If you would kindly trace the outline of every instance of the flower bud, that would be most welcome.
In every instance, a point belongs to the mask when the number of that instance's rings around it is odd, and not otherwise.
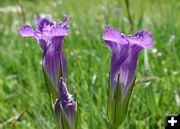
[[[76,129],[77,125],[76,126],[77,122],[76,123],[77,119],[77,109],[76,102],[73,100],[72,95],[69,94],[65,83],[63,79],[61,77],[60,81],[60,85],[59,88],[58,97],[54,106],[55,113],[56,119],[58,123],[58,125],[60,128],[61,129]]]

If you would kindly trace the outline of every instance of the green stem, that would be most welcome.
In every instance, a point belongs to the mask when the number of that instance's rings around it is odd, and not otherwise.
[[[131,26],[131,30],[133,30],[134,23],[133,22],[130,12],[129,4],[129,0],[125,0],[126,8],[128,16],[128,20],[129,20]]]

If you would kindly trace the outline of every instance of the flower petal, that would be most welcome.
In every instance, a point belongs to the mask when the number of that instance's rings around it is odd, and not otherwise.
[[[48,19],[47,18],[43,18],[41,19],[40,17],[39,24],[37,26],[36,30],[42,32],[44,30],[50,30],[54,25],[54,23]]]
[[[135,77],[136,68],[138,56],[139,53],[142,49],[142,47],[135,45],[130,45],[128,51],[128,56],[122,64],[121,63],[120,70],[120,83],[122,87],[123,91],[123,96],[125,96],[127,92],[127,90],[131,87]]]
[[[52,42],[50,38],[48,39],[49,38],[44,36],[44,34],[43,36],[41,32],[35,31],[34,35],[40,47],[41,47],[45,52],[47,48],[51,42]]]
[[[57,51],[61,51],[60,57],[61,61],[61,67],[62,71],[61,71],[63,75],[64,79],[66,79],[66,72],[67,74],[66,69],[66,61],[64,55],[62,51],[62,47],[64,38],[63,36],[57,36],[59,37],[54,37],[52,40],[52,44],[54,47],[56,52]]]
[[[67,36],[68,34],[68,28],[54,27],[53,26],[49,34],[53,37],[56,36]]]
[[[53,37],[52,40],[52,44],[55,50],[57,51],[61,51],[62,49],[63,42],[64,38],[63,36],[59,36],[57,37]]]
[[[111,28],[110,26],[106,26],[106,28],[105,32],[103,36],[103,40],[104,39],[106,43],[109,47],[112,53],[111,67],[110,74],[110,82],[112,90],[114,90],[117,84],[118,76],[120,69],[120,67],[124,60],[127,58],[128,54],[128,49],[129,45],[127,39],[126,41],[126,36],[120,32],[116,29]]]
[[[58,87],[58,79],[60,68],[60,59],[61,61],[60,56],[61,52],[59,51],[55,51],[55,49],[53,45],[51,43],[46,50],[43,57],[43,66],[45,70],[47,73],[47,74],[52,82],[53,86],[56,90],[58,90],[57,85]]]
[[[58,98],[61,102],[68,98],[69,93],[68,92],[67,87],[63,79],[64,78],[60,78],[60,82],[58,94]],[[63,107],[65,106],[64,104]]]
[[[109,26],[106,26],[105,31],[103,37],[104,40],[107,41],[111,41],[111,42],[106,44],[111,48],[114,44],[115,41],[116,44],[117,43],[124,44],[128,44],[127,39],[126,41],[126,36],[122,33],[117,30],[119,29],[114,29]],[[111,43],[112,43],[113,43],[112,45]]]
[[[64,111],[69,123],[69,125],[73,126],[75,123],[75,114],[76,110],[75,112],[76,107],[76,103],[73,101],[71,101],[67,103],[64,108]]]
[[[54,42],[52,41],[54,37],[56,40],[56,37],[62,37],[58,39],[62,39],[63,41],[64,36],[67,36],[68,34],[68,19],[66,16],[64,22],[56,25],[47,19],[43,18],[45,19],[41,19],[40,23],[38,25],[37,30],[35,34],[36,34],[37,39],[41,39],[46,40],[44,41],[51,43],[49,42]],[[47,47],[49,45],[48,43]]]
[[[62,77],[60,80],[60,85],[58,94],[58,98],[60,101],[64,110],[65,114],[66,117],[69,123],[69,125],[74,125],[75,119],[75,112],[76,104],[73,99],[72,97],[73,96],[69,94],[67,90],[67,87]]]
[[[128,39],[130,43],[131,44],[135,44],[142,47],[143,48],[153,48],[153,42],[152,33],[148,31],[142,30],[139,31],[134,34],[134,37],[128,37]]]
[[[64,22],[60,23],[59,23],[54,27],[52,28],[50,33],[51,33],[52,36],[67,36],[68,34],[68,22],[69,20],[67,16],[64,16]]]
[[[128,56],[128,47],[130,46],[126,45],[117,45],[117,47],[113,49],[112,54],[111,66],[110,73],[110,82],[111,86],[113,89],[114,90],[117,85],[118,80],[118,76],[120,73],[120,67],[121,65]]]
[[[24,25],[26,26],[22,26],[24,27],[20,29],[19,32],[21,36],[25,37],[29,37],[34,36],[34,31],[31,26],[28,25]]]
[[[57,27],[66,28],[68,29],[68,24],[69,20],[68,16],[65,15],[64,17],[64,21],[60,23],[57,23]]]
[[[47,17],[43,14],[36,14],[36,16],[33,20],[33,22],[37,27],[38,25],[42,19],[46,18]]]
[[[53,42],[49,44],[49,45],[45,51],[44,50],[43,62],[43,66],[49,77],[56,90],[58,90],[58,78],[61,77],[62,77],[66,78],[66,62],[63,54],[62,51],[61,46],[62,48],[62,37],[55,37],[54,39],[53,37]]]

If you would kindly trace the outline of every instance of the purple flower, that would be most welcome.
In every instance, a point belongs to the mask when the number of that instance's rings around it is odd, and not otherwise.
[[[110,73],[110,84],[109,103],[108,101],[109,108],[108,112],[110,121],[112,125],[117,126],[121,123],[122,123],[125,117],[127,109],[128,102],[132,91],[134,80],[135,82],[135,74],[137,61],[139,53],[143,48],[153,48],[152,33],[144,30],[141,30],[135,33],[134,36],[128,36],[120,32],[116,29],[111,28],[110,26],[106,26],[105,32],[103,36],[103,38],[110,49],[112,54]],[[115,113],[117,115],[114,115],[114,111]]]
[[[47,77],[49,83],[58,91],[58,80],[62,75],[65,79],[66,75],[66,64],[64,56],[62,50],[62,48],[64,37],[68,35],[68,18],[66,15],[64,18],[64,22],[58,23],[53,22],[46,18],[44,18],[38,17],[38,18],[34,20],[35,26],[36,24],[36,28],[34,31],[31,26],[27,25],[26,25],[22,28],[19,31],[20,35],[24,37],[34,37],[37,41],[40,46],[43,50],[43,52],[42,63],[45,75],[45,77]]]
[[[152,37],[152,33],[147,31],[141,30],[135,33],[133,37],[131,36],[127,36],[116,29],[112,29],[110,26],[106,26],[106,28],[103,38],[110,49],[112,54],[111,66],[110,75],[110,84],[113,91],[116,88],[118,80],[118,76],[120,76],[120,83],[123,91],[123,95],[125,95],[128,89],[133,81],[135,77],[135,73],[138,56],[139,52],[144,48],[153,48]]]
[[[73,96],[68,93],[66,85],[63,79],[61,77],[60,82],[60,83],[58,95],[58,99],[57,99],[54,107],[55,111],[56,118],[58,122],[60,127],[71,129],[74,129],[75,127],[76,121],[75,123],[76,111],[76,104],[72,97]],[[62,122],[63,120],[63,124]]]

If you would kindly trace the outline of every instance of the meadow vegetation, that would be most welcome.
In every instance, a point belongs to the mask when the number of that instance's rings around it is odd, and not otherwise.
[[[145,29],[152,31],[154,40],[154,49],[148,50],[144,58],[144,51],[141,51],[137,66],[136,84],[131,97],[127,116],[123,126],[126,129],[160,129],[164,128],[164,119],[166,114],[175,114],[180,113],[180,34],[180,18],[179,16],[180,4],[179,0],[129,0],[129,8],[133,24],[129,20],[124,0],[111,1],[109,0],[71,0],[41,1],[35,0],[13,1],[0,1],[0,128],[7,129],[55,129],[55,121],[49,105],[49,98],[43,76],[41,61],[42,52],[34,38],[22,38],[17,31],[26,23],[31,24],[34,17],[38,14],[43,14],[57,21],[63,20],[64,13],[69,16],[69,34],[64,41],[63,49],[67,62],[68,67],[67,80],[67,85],[70,93],[74,95],[75,100],[78,100],[79,105],[82,129],[108,129],[107,112],[108,86],[111,55],[109,50],[102,39],[102,35],[106,24],[116,27],[122,32],[126,34],[132,34],[140,29]],[[121,8],[117,12],[113,8]],[[148,61],[143,61],[148,58]]]

